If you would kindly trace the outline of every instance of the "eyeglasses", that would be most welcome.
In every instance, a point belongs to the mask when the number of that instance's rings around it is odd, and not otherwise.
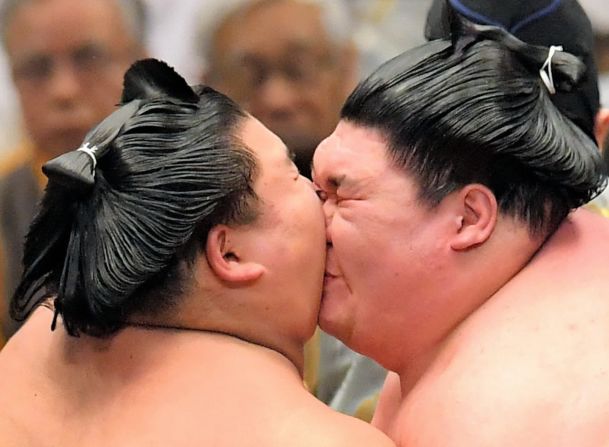
[[[104,48],[96,44],[87,44],[75,49],[66,55],[55,55],[44,53],[34,54],[19,61],[13,65],[13,76],[18,81],[26,82],[33,85],[40,85],[51,80],[61,64],[67,64],[73,72],[80,77],[91,76],[98,76],[102,70],[113,64],[122,55],[114,55]]]
[[[269,61],[258,57],[246,56],[222,70],[222,82],[227,85],[233,93],[243,99],[251,97],[272,79],[280,78],[290,86],[296,89],[304,89],[314,87],[320,82],[328,71],[336,65],[335,59],[329,55],[319,56],[308,54],[299,54],[293,56],[285,57],[276,61]]]

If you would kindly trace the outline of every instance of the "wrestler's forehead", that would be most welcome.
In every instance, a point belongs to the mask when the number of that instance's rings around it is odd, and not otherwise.
[[[359,125],[348,121],[341,121],[333,133],[320,143],[315,153],[313,163],[313,173],[314,179],[347,175],[356,177],[360,174],[384,168],[388,161],[386,140],[380,131],[376,129]]]

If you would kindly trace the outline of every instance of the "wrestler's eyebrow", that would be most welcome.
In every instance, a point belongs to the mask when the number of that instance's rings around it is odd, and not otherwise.
[[[346,176],[344,174],[339,176],[335,175],[328,176],[328,177],[325,182],[327,186],[334,190],[338,189],[345,180]]]
[[[325,187],[334,190],[338,189],[345,180],[346,178],[346,174],[338,175],[330,175],[320,181],[316,178],[316,174],[315,169],[312,162],[311,165],[311,175],[314,182],[318,187]]]

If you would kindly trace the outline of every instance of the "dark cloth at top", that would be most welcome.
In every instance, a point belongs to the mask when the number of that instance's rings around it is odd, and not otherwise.
[[[600,106],[598,86],[598,76],[593,54],[594,48],[594,37],[590,21],[580,4],[575,0],[433,0],[427,19],[425,36],[429,41],[450,36],[449,19],[449,8],[476,23],[502,27],[521,40],[530,44],[544,46],[562,46],[564,50],[580,58],[588,68],[578,87],[571,92],[558,92],[551,98],[555,105],[587,134],[594,139],[594,127],[596,114]]]

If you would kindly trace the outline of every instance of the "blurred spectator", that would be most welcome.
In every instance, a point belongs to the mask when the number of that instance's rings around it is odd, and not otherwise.
[[[144,55],[141,43],[144,32],[144,16],[142,6],[137,0],[4,0],[0,14],[2,39],[21,106],[28,142],[13,152],[21,155],[18,163],[13,160],[0,179],[0,231],[4,271],[4,281],[1,300],[2,309],[0,321],[7,338],[16,330],[16,323],[8,321],[6,304],[21,274],[22,243],[45,181],[39,167],[49,159],[80,146],[87,131],[112,111],[119,100],[122,87],[122,76],[132,61]]]
[[[247,0],[180,0],[176,3],[165,0],[140,0],[145,4],[147,11],[147,32],[145,37],[146,47],[151,55],[166,61],[184,75],[189,82],[196,83],[205,64],[201,59],[199,52],[200,40],[197,35],[197,29],[206,28],[205,23],[215,24],[217,16]],[[360,53],[359,76],[367,74],[381,63],[404,50],[423,42],[422,32],[425,16],[431,0],[350,0],[343,4],[350,16],[353,39]],[[6,150],[7,143],[14,143],[19,136],[17,102],[0,50],[0,89],[3,93],[3,100],[0,104],[0,132],[3,136],[0,142],[0,154]]]
[[[0,156],[10,151],[19,141],[22,135],[20,128],[19,113],[16,96],[9,71],[5,53],[0,44],[0,90],[2,93],[2,99],[0,102]]]
[[[342,2],[278,0],[264,0],[246,3],[235,10],[227,12],[213,27],[209,27],[209,38],[201,37],[207,69],[204,78],[207,83],[232,97],[281,138],[296,155],[296,164],[304,175],[310,176],[310,164],[314,148],[336,127],[340,108],[357,80],[357,64],[355,47],[350,37],[350,14]]]

